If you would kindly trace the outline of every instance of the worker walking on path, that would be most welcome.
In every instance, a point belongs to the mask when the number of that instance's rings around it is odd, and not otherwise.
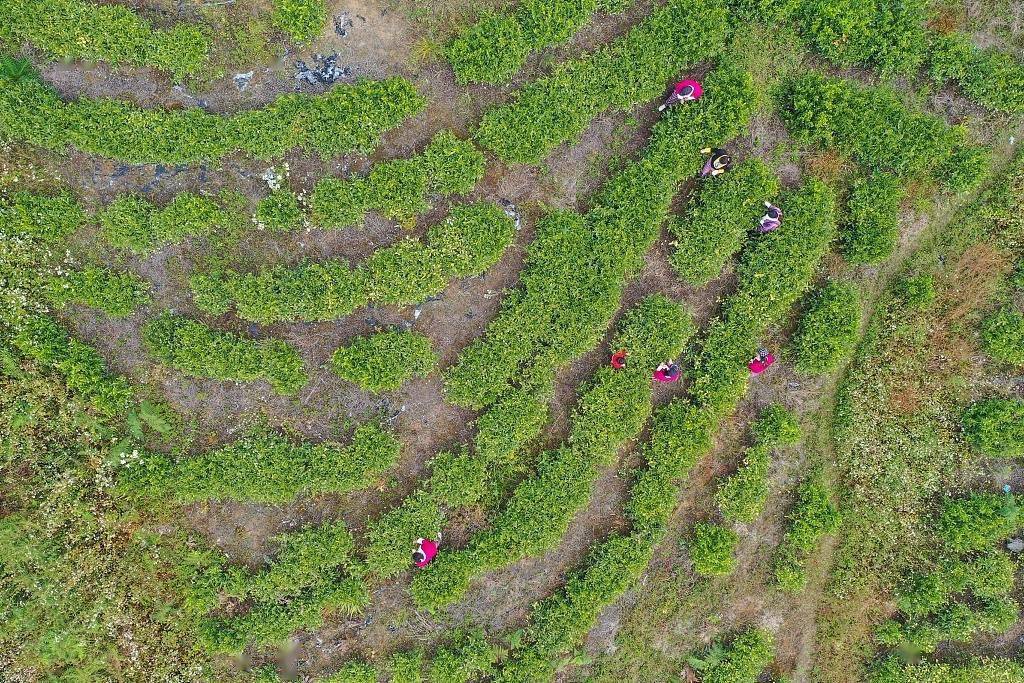
[[[726,149],[719,148],[705,148],[701,150],[701,154],[711,154],[700,172],[699,176],[703,178],[710,176],[713,177],[724,173],[731,168],[732,162],[732,158]]]
[[[765,201],[766,213],[760,218],[759,222],[758,233],[763,234],[773,231],[781,226],[782,218],[782,211],[776,206],[769,202]]]
[[[757,350],[757,354],[748,362],[748,367],[751,373],[756,375],[760,374],[775,362],[775,357],[766,349],[762,347]]]
[[[653,375],[653,379],[657,382],[662,383],[671,383],[677,381],[681,375],[681,370],[677,363],[671,359],[658,365]]]
[[[695,101],[701,98],[703,92],[701,84],[698,81],[690,79],[686,79],[677,83],[673,88],[672,92],[664,102],[658,109],[659,112],[683,102]]]
[[[438,550],[438,544],[440,540],[440,534],[438,534],[438,543],[428,538],[419,538],[416,542],[417,546],[413,553],[413,561],[416,567],[420,568],[424,567],[432,561],[436,555]]]

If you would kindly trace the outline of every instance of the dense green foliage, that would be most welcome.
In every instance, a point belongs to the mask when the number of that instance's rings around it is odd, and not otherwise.
[[[1003,308],[987,317],[983,322],[981,329],[981,337],[985,351],[995,359],[1016,366],[1024,365],[1024,314],[1011,308]]]
[[[424,335],[405,331],[384,331],[365,337],[358,337],[347,345],[339,348],[332,356],[331,367],[340,377],[353,382],[370,391],[377,392],[395,389],[408,379],[417,376],[424,377],[430,373],[437,364],[438,356],[433,350],[430,339]]]
[[[896,92],[888,88],[863,86],[847,80],[808,73],[792,80],[781,97],[782,117],[791,133],[799,140],[823,147],[833,148],[853,158],[874,172],[887,172],[901,178],[931,177],[955,191],[967,190],[979,183],[987,174],[988,162],[983,148],[973,147],[967,142],[965,129],[950,127],[940,117],[908,109]]]
[[[431,228],[423,241],[409,238],[376,251],[362,264],[355,268],[340,260],[302,264],[292,268],[279,266],[255,273],[241,274],[229,271],[219,275],[196,275],[191,281],[197,306],[212,314],[225,313],[233,303],[240,318],[261,323],[297,320],[313,321],[337,319],[369,303],[400,305],[418,303],[443,290],[451,279],[479,275],[497,262],[514,237],[514,222],[494,204],[479,203],[452,207],[450,215],[442,223]]]
[[[981,49],[975,46],[968,35],[957,33],[933,36],[927,71],[932,78],[941,83],[951,80],[956,81],[968,97],[993,110],[1018,114],[1024,111],[1024,64],[1010,54],[991,49]]]
[[[65,103],[53,88],[34,78],[15,79],[0,75],[0,137],[28,143],[59,152],[73,146],[84,152],[135,163],[190,163],[215,160],[240,150],[260,159],[279,158],[294,147],[329,157],[354,150],[369,151],[378,142],[380,135],[424,108],[425,100],[406,79],[396,77],[378,81],[364,80],[351,85],[339,85],[320,95],[285,94],[266,107],[221,117],[196,108],[177,110],[143,109],[122,100],[82,98]]]
[[[815,479],[802,483],[797,493],[797,501],[788,515],[789,527],[775,554],[774,568],[776,580],[782,589],[791,592],[801,591],[806,584],[805,565],[807,558],[815,549],[821,537],[833,533],[838,527],[841,521],[838,509],[830,498],[830,493],[823,483]]]
[[[715,524],[703,523],[697,523],[692,532],[693,536],[687,545],[695,573],[705,576],[724,576],[732,573],[736,564],[734,553],[739,541],[738,535],[732,530]]]
[[[328,442],[313,444],[304,442],[297,444],[266,427],[257,427],[241,438],[225,446],[194,457],[174,461],[164,456],[153,454],[143,457],[139,463],[124,471],[119,485],[126,491],[161,497],[171,497],[183,503],[206,499],[229,499],[247,501],[286,503],[301,494],[341,493],[368,486],[397,461],[401,444],[394,437],[373,423],[356,428],[349,446]]]
[[[298,352],[284,341],[276,339],[254,339],[212,329],[197,321],[169,313],[164,313],[147,323],[143,329],[143,341],[148,351],[160,362],[194,377],[224,380],[246,381],[265,379],[277,393],[288,395],[298,392],[309,380]]]
[[[536,163],[546,156],[559,144],[577,139],[595,116],[611,108],[628,108],[661,95],[666,83],[690,65],[713,58],[721,48],[728,25],[725,8],[720,0],[670,0],[625,36],[585,57],[560,63],[552,74],[534,81],[519,90],[511,103],[490,110],[484,114],[475,139],[506,162]]]
[[[5,230],[39,239],[44,242],[54,244],[62,241],[75,232],[85,222],[85,215],[72,195],[65,193],[50,196],[21,191],[13,193],[8,197],[0,202],[0,224]]]
[[[325,27],[328,15],[328,8],[326,0],[273,0],[273,11],[271,18],[273,25],[288,35],[295,41],[299,43],[309,43],[319,36]]]
[[[258,201],[253,215],[253,222],[260,228],[275,232],[287,232],[299,229],[304,224],[304,215],[298,199],[295,194],[283,187],[272,192]]]
[[[468,193],[484,175],[485,165],[484,155],[469,142],[458,138],[448,130],[437,134],[422,153],[411,158],[391,160],[376,165],[366,177],[346,179],[329,178],[319,181],[314,188],[311,200],[313,221],[323,228],[341,228],[356,224],[361,221],[366,211],[374,211],[385,217],[407,224],[413,222],[416,216],[430,208],[427,198],[429,194],[450,195]]]
[[[700,657],[689,657],[689,664],[700,673],[700,680],[704,683],[754,683],[759,680],[762,672],[774,659],[774,639],[771,633],[763,629],[753,628],[741,633],[726,644],[716,643]]]
[[[95,4],[78,0],[9,0],[0,5],[0,41],[16,44],[24,42],[30,43],[54,59],[70,59],[92,61],[106,61],[113,65],[150,66],[169,71],[177,81],[200,70],[206,62],[210,48],[208,32],[197,25],[178,24],[168,30],[153,30],[150,24],[123,5]]]
[[[724,177],[706,182],[685,216],[669,222],[669,229],[676,239],[670,261],[677,274],[687,283],[696,286],[703,285],[717,276],[728,259],[739,250],[745,235],[755,226],[764,209],[763,202],[774,199],[780,189],[776,174],[763,162],[756,158],[744,162]]]
[[[998,659],[988,660],[973,660],[968,663],[959,665],[945,663],[923,662],[908,665],[900,655],[892,655],[881,663],[872,673],[869,683],[1012,683],[1024,679],[1024,666],[1014,661]]]
[[[967,497],[948,500],[944,505],[937,522],[938,534],[943,541],[953,552],[965,552],[983,550],[990,547],[997,541],[1011,535],[1024,525],[1017,502],[1012,494],[975,493]]]
[[[141,254],[149,254],[166,245],[178,242],[188,237],[206,237],[216,230],[238,225],[242,219],[240,211],[245,199],[240,195],[229,193],[222,195],[219,202],[209,198],[186,192],[175,196],[171,202],[161,208],[142,198],[132,195],[123,195],[97,213],[97,219],[101,226],[105,239],[115,246],[126,248]]]
[[[792,345],[795,366],[801,373],[816,375],[833,371],[850,354],[857,339],[861,315],[859,295],[853,284],[832,280],[812,295],[806,310],[801,318]]]
[[[851,190],[847,203],[848,218],[841,234],[842,252],[848,261],[855,264],[878,264],[891,256],[898,244],[901,205],[905,192],[904,184],[894,176],[886,173],[874,173],[855,182]]]
[[[753,427],[756,443],[745,451],[743,462],[736,472],[722,480],[716,493],[716,501],[725,519],[751,524],[761,515],[769,494],[768,479],[772,451],[781,446],[792,445],[800,439],[800,431],[794,415],[780,405],[774,404],[765,409]]]
[[[991,398],[974,403],[968,408],[963,417],[963,428],[965,437],[969,443],[986,456],[1001,458],[1015,458],[1024,455],[1024,400],[1013,398]]]
[[[54,280],[48,294],[54,302],[60,304],[73,303],[97,308],[114,317],[123,317],[131,314],[139,307],[150,303],[150,284],[130,271],[121,271],[99,266],[87,266],[81,269],[69,272],[65,277]]]

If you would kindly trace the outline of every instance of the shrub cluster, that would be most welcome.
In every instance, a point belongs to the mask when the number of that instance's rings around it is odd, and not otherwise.
[[[55,279],[48,294],[53,301],[59,304],[74,303],[97,308],[114,317],[124,317],[134,312],[138,307],[148,305],[151,301],[149,283],[130,271],[119,271],[99,266],[87,266],[81,269],[69,272],[65,277]]]
[[[400,445],[396,438],[375,424],[366,424],[356,428],[349,446],[328,442],[318,444],[296,443],[269,429],[259,426],[232,443],[199,456],[175,461],[155,454],[143,459],[140,466],[124,470],[119,485],[126,491],[161,497],[171,497],[183,503],[207,499],[224,499],[285,504],[301,494],[341,493],[369,486],[398,460]]]
[[[373,211],[407,225],[417,216],[430,208],[427,198],[428,194],[451,195],[468,193],[484,175],[485,161],[483,154],[469,142],[458,138],[448,130],[437,134],[422,153],[412,158],[391,160],[376,165],[366,177],[349,179],[328,178],[317,182],[312,195],[312,219],[318,226],[329,228],[341,228],[359,223],[367,211]]]
[[[736,562],[734,555],[735,549],[739,542],[739,538],[735,531],[716,524],[706,523],[697,523],[693,530],[693,537],[687,544],[691,561],[697,574],[704,576],[723,576],[731,574],[735,568]]]
[[[776,551],[774,567],[776,580],[782,589],[789,592],[797,592],[803,589],[806,584],[804,565],[808,556],[814,551],[821,537],[833,533],[838,527],[841,521],[838,509],[831,500],[829,492],[822,482],[812,479],[802,484],[798,491],[796,504],[788,515],[789,527],[782,541]]]
[[[676,238],[675,251],[670,258],[671,264],[681,279],[694,286],[701,286],[718,276],[726,261],[739,251],[743,238],[756,224],[763,211],[763,202],[774,198],[779,192],[779,182],[773,171],[760,160],[755,158],[744,162],[724,177],[706,184],[684,217],[670,222],[669,230]]]
[[[690,665],[699,672],[702,683],[748,683],[759,680],[761,673],[774,660],[774,639],[771,633],[763,629],[751,628],[738,635],[728,644],[715,643],[703,656],[687,658]]]
[[[122,100],[82,98],[65,103],[53,88],[34,78],[15,79],[0,75],[0,128],[7,139],[33,144],[50,150],[63,151],[71,145],[84,152],[135,163],[191,163],[215,160],[240,150],[260,159],[278,158],[295,147],[327,157],[355,150],[371,151],[382,134],[424,108],[425,100],[408,80],[396,77],[378,81],[364,80],[351,85],[337,86],[322,95],[286,94],[265,108],[220,117],[197,108],[179,110],[143,109]]]
[[[642,268],[643,256],[657,238],[681,179],[698,171],[702,161],[698,150],[705,144],[719,144],[740,131],[753,111],[755,97],[749,76],[727,64],[706,77],[708,94],[682,111],[670,111],[654,126],[652,141],[641,157],[609,181],[598,193],[587,216],[561,211],[549,213],[539,224],[535,238],[528,247],[520,288],[510,293],[483,335],[463,350],[458,362],[446,373],[446,394],[453,403],[479,409],[495,401],[514,379],[529,371],[541,373],[569,362],[597,344],[618,307],[624,284]]]
[[[651,374],[659,359],[676,357],[696,328],[685,310],[659,294],[644,299],[624,317],[612,345],[630,351],[626,369],[616,370],[607,365],[600,368],[584,390],[573,413],[568,441],[559,448],[540,454],[534,475],[519,484],[501,511],[492,518],[490,528],[473,536],[465,550],[446,552],[414,578],[410,591],[420,606],[432,609],[457,601],[468,589],[472,577],[555,547],[576,513],[585,506],[599,471],[610,464],[621,447],[640,433],[652,410]]]
[[[200,70],[206,62],[210,49],[209,33],[200,26],[180,24],[166,30],[153,30],[149,22],[141,18],[128,8],[120,5],[101,5],[75,0],[11,0],[0,7],[0,42],[18,44],[26,41],[56,59],[69,59],[108,62],[113,65],[150,66],[169,71],[177,82]]]
[[[813,294],[801,319],[793,341],[793,350],[796,369],[805,374],[818,375],[835,370],[843,359],[850,354],[856,341],[861,314],[859,296],[855,286],[847,282],[831,281]]]
[[[940,84],[952,80],[957,82],[965,94],[987,108],[1012,114],[1024,113],[1024,64],[1009,54],[992,49],[982,49],[975,47],[968,35],[956,32],[945,35],[934,35],[931,42],[928,63],[928,74]]]
[[[904,179],[930,176],[956,192],[970,189],[985,177],[988,165],[983,148],[969,145],[964,127],[949,127],[941,117],[909,110],[894,90],[884,87],[869,87],[811,72],[792,79],[781,98],[781,115],[791,133],[801,141],[832,148],[852,157],[874,172],[887,172]]]
[[[160,362],[194,377],[224,380],[246,381],[265,379],[277,393],[287,395],[296,393],[307,383],[308,377],[298,352],[283,340],[243,338],[232,333],[214,330],[197,321],[169,313],[164,313],[145,324],[143,331],[143,341],[148,351]]]
[[[946,501],[937,522],[937,530],[940,538],[950,550],[960,553],[983,550],[989,548],[997,541],[1011,535],[1024,526],[1016,499],[1010,494],[973,493],[968,497]]]
[[[347,262],[338,260],[287,267],[279,266],[252,274],[228,272],[219,276],[197,275],[191,280],[196,306],[209,313],[222,314],[235,304],[239,318],[264,324],[282,321],[320,321],[340,318],[369,303],[401,305],[417,303],[443,290],[451,279],[479,275],[496,263],[515,235],[514,223],[499,207],[487,203],[453,206],[447,220],[429,230],[424,241],[408,238],[394,245],[377,250],[360,266],[353,268]]]
[[[963,417],[962,423],[965,436],[969,443],[986,456],[1001,458],[1013,458],[1024,456],[1024,400],[1016,399],[991,398],[974,403],[968,408]]]
[[[355,383],[364,389],[376,392],[396,389],[407,380],[415,376],[424,377],[432,371],[438,362],[438,356],[433,350],[430,339],[422,334],[394,330],[376,333],[368,337],[358,337],[348,345],[339,348],[332,356],[331,367],[342,378]]]
[[[611,108],[628,108],[662,94],[666,83],[690,65],[713,58],[723,45],[728,26],[726,9],[720,0],[671,0],[625,36],[585,57],[561,63],[551,75],[536,80],[519,90],[511,103],[485,112],[475,139],[506,162],[537,163],[561,143],[577,139],[594,117]]]
[[[6,200],[0,200],[0,225],[14,232],[32,237],[49,244],[56,244],[62,242],[77,230],[85,221],[85,215],[73,196],[67,193],[48,196],[21,191],[11,194]]]
[[[299,229],[304,223],[305,219],[302,208],[296,195],[287,189],[278,188],[258,201],[253,216],[253,222],[258,228],[276,232],[289,232]]]
[[[1012,660],[998,659],[974,659],[965,664],[936,663],[923,661],[915,664],[908,664],[903,656],[894,654],[881,662],[871,673],[870,683],[1009,683],[1024,679],[1024,666]]]
[[[158,207],[147,200],[134,195],[122,195],[97,213],[97,219],[102,229],[104,237],[110,244],[144,255],[149,254],[166,245],[178,242],[188,237],[205,237],[217,230],[241,224],[240,210],[244,205],[244,197],[234,193],[225,193],[218,202],[210,198],[186,192],[177,195],[164,207]]]
[[[855,264],[877,264],[891,256],[898,244],[901,203],[905,194],[904,184],[895,176],[885,173],[874,173],[855,182],[851,190],[847,203],[847,221],[841,233],[842,252],[848,261]]]
[[[1004,308],[988,316],[983,322],[981,328],[981,337],[985,350],[989,355],[997,360],[1016,366],[1024,365],[1024,314],[1011,308]]]
[[[271,15],[271,21],[275,27],[287,34],[293,40],[298,43],[309,43],[319,36],[323,30],[328,19],[328,8],[325,0],[273,0],[273,11]]]
[[[800,431],[794,415],[779,404],[767,407],[754,426],[755,444],[745,452],[744,459],[737,471],[722,480],[716,493],[716,501],[725,519],[746,523],[753,523],[763,511],[769,493],[768,480],[772,449],[796,443],[800,437]]]

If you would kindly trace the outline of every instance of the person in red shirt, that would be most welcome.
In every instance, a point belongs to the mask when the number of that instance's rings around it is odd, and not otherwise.
[[[624,349],[621,349],[612,354],[610,363],[613,368],[617,370],[622,369],[626,367],[626,360],[628,356],[628,352]]]
[[[701,84],[698,81],[690,79],[686,79],[677,83],[674,87],[672,92],[662,105],[658,107],[658,111],[663,111],[667,108],[683,102],[694,101],[699,100],[703,93]]]
[[[748,362],[748,367],[751,373],[756,375],[761,373],[769,367],[775,362],[775,358],[767,349],[759,348],[756,355]]]
[[[437,554],[438,544],[432,540],[427,538],[420,538],[416,540],[417,547],[413,554],[413,560],[416,567],[420,568],[424,567],[432,561]]]
[[[679,367],[675,362],[670,360],[660,364],[653,374],[653,378],[656,382],[663,383],[669,383],[678,381],[681,375],[681,371]]]

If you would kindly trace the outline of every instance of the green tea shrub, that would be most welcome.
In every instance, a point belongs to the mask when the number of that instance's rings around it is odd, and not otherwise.
[[[904,657],[894,654],[883,660],[870,673],[869,683],[1010,683],[1024,679],[1024,666],[1012,660],[1000,659],[973,659],[964,664],[941,663],[924,661],[912,664],[906,662]]]
[[[311,42],[320,35],[326,24],[328,16],[328,8],[325,0],[273,0],[273,11],[271,15],[271,21],[274,26],[285,33],[295,42],[303,44]]]
[[[167,30],[153,30],[149,22],[141,18],[127,7],[119,5],[100,5],[74,0],[9,0],[0,7],[0,40],[11,44],[30,43],[53,58],[108,62],[112,65],[150,66],[169,71],[178,83],[189,75],[197,73],[206,63],[210,50],[210,39],[206,28],[195,25],[179,24]]]
[[[736,562],[734,554],[740,539],[736,532],[716,524],[704,523],[698,523],[693,530],[693,538],[686,544],[696,573],[703,576],[725,576],[731,574],[735,568]]]
[[[537,163],[559,144],[577,139],[595,116],[611,108],[627,109],[662,94],[666,83],[692,64],[713,59],[723,44],[728,25],[725,8],[720,0],[670,0],[625,36],[587,56],[560,64],[551,75],[536,80],[519,90],[511,103],[485,112],[475,138],[505,162]]]
[[[750,524],[759,517],[763,510],[769,494],[768,478],[772,450],[781,446],[792,445],[800,438],[800,431],[795,416],[781,405],[774,404],[765,409],[754,426],[755,444],[746,451],[741,466],[733,473],[720,482],[716,495],[716,502],[726,519]]]
[[[322,95],[284,94],[265,108],[221,116],[193,108],[179,110],[145,109],[121,100],[80,98],[66,103],[52,87],[34,78],[14,79],[0,74],[0,129],[6,139],[24,142],[59,152],[73,146],[84,152],[133,163],[193,163],[216,160],[239,150],[260,159],[279,158],[294,147],[328,157],[351,151],[369,152],[378,142],[381,134],[423,109],[425,100],[408,80],[396,77],[378,81],[368,80],[335,87]]]
[[[73,196],[65,192],[53,196],[41,195],[23,191],[19,191],[0,201],[0,225],[14,232],[30,236],[49,244],[55,244],[63,241],[77,230],[85,222],[85,215]]]
[[[940,643],[945,641],[968,642],[979,633],[999,634],[1005,632],[1015,624],[1019,616],[1019,605],[1007,595],[994,598],[978,599],[976,605],[958,602],[946,604],[926,618],[910,620],[904,623],[894,620],[887,621],[876,632],[875,637],[880,644],[891,647],[908,645],[922,652],[933,652]]]
[[[940,538],[950,550],[960,553],[983,550],[990,547],[996,542],[1014,533],[1024,525],[1017,502],[1011,494],[974,493],[964,498],[948,500],[944,505],[937,522],[937,530]]]
[[[143,341],[148,351],[160,362],[194,377],[236,381],[267,380],[275,392],[287,395],[297,393],[309,380],[298,352],[285,342],[277,339],[260,340],[241,337],[232,333],[213,330],[196,321],[169,313],[163,313],[146,324],[143,329]]]
[[[54,281],[48,296],[58,304],[74,303],[97,308],[114,317],[122,317],[132,314],[138,307],[148,305],[151,301],[149,283],[130,271],[118,271],[99,266],[87,266],[81,269],[69,272],[65,277]]]
[[[234,303],[239,318],[263,324],[284,321],[318,321],[338,319],[369,303],[401,305],[418,303],[442,291],[451,279],[479,275],[497,262],[515,236],[514,222],[499,207],[487,203],[453,206],[446,220],[428,231],[424,242],[408,238],[394,245],[377,250],[363,265],[354,268],[342,260],[300,264],[294,267],[278,266],[254,273],[242,274],[229,271],[223,274],[194,276],[191,280],[196,305],[210,314],[224,314]]]
[[[787,592],[797,592],[803,589],[806,584],[804,566],[808,556],[814,551],[821,537],[836,532],[841,521],[839,512],[822,482],[810,480],[801,485],[797,495],[797,503],[788,515],[789,527],[782,541],[776,551],[774,572],[779,586]]]
[[[843,255],[852,264],[877,264],[889,258],[896,248],[898,241],[901,203],[905,195],[905,186],[898,178],[886,173],[874,173],[855,182],[851,190],[847,204],[848,217],[840,237]]]
[[[935,288],[934,277],[930,274],[925,273],[912,276],[905,277],[896,282],[894,286],[895,294],[907,309],[913,311],[923,311],[930,307],[935,299]]]
[[[424,335],[406,331],[384,331],[365,337],[358,337],[349,344],[338,349],[332,356],[331,365],[334,372],[344,379],[355,383],[364,389],[375,392],[397,389],[402,383],[415,376],[424,377],[434,370],[439,358],[433,350],[430,339]]]
[[[704,285],[719,274],[726,261],[738,251],[745,235],[755,226],[763,210],[763,202],[774,198],[779,192],[779,182],[774,172],[760,160],[755,158],[744,162],[724,177],[705,184],[684,217],[669,222],[669,230],[676,237],[675,250],[669,260],[679,277],[689,284],[696,286]]]
[[[896,92],[888,88],[863,86],[847,80],[829,77],[811,72],[792,79],[781,97],[781,115],[791,134],[801,141],[838,150],[842,154],[850,156],[874,172],[888,172],[902,179],[930,177],[945,183],[946,164],[960,148],[969,147],[964,129],[949,127],[941,117],[910,110],[904,104]],[[987,161],[981,167],[975,166],[971,175],[977,183],[987,174]],[[966,189],[958,185],[955,190]]]
[[[375,667],[365,662],[351,661],[343,664],[339,670],[331,675],[321,679],[321,683],[377,683],[378,679],[378,673]]]
[[[233,193],[223,194],[219,203],[209,198],[186,192],[177,195],[169,204],[161,208],[142,198],[132,195],[123,195],[97,213],[97,217],[106,240],[112,245],[125,248],[140,254],[149,254],[166,245],[178,242],[188,237],[206,237],[216,230],[241,223],[240,207],[244,205],[244,197]]]
[[[1008,594],[1013,591],[1016,568],[1014,562],[1004,552],[990,551],[985,554],[975,557],[965,557],[945,561],[933,572],[913,576],[897,595],[897,605],[900,611],[909,618],[919,618],[935,613],[952,598],[969,590],[978,598],[994,598]]]
[[[983,322],[981,328],[981,338],[986,352],[995,359],[1015,366],[1024,365],[1024,314],[1010,308],[1004,308],[988,316]]]
[[[347,179],[328,178],[317,182],[312,195],[312,218],[319,226],[329,228],[343,228],[360,222],[367,211],[374,211],[385,217],[407,224],[413,222],[416,216],[430,208],[427,198],[428,194],[450,195],[468,193],[484,175],[485,161],[483,154],[469,142],[458,138],[448,130],[437,134],[420,155],[407,159],[398,159],[377,164],[366,177]]]
[[[458,633],[454,645],[441,648],[437,651],[430,665],[428,680],[432,683],[463,683],[484,678],[491,672],[499,654],[499,650],[487,642],[481,629]]]
[[[1000,458],[1013,458],[1024,456],[1024,400],[1018,399],[991,398],[975,402],[967,409],[963,417],[962,422],[965,437],[971,445],[986,456]]]
[[[391,683],[425,683],[425,679],[422,673],[424,656],[423,650],[418,648],[408,651],[395,653],[391,655],[387,665]]]
[[[699,672],[702,683],[752,683],[758,680],[762,672],[774,659],[774,639],[771,633],[763,629],[752,628],[739,634],[728,644],[717,643],[701,657],[690,657],[687,662]]]
[[[275,232],[290,232],[300,229],[304,222],[304,215],[298,199],[295,194],[288,190],[282,188],[273,191],[268,195],[258,201],[253,216],[253,222],[260,228]]]
[[[597,8],[596,0],[524,0],[507,14],[486,14],[482,19],[459,32],[445,47],[445,55],[452,65],[458,84],[463,85],[472,82],[500,83],[509,81],[522,66],[530,53],[548,46],[565,42],[586,23]]]
[[[140,467],[123,471],[119,485],[126,491],[161,497],[172,497],[182,503],[213,499],[276,503],[288,503],[299,495],[316,495],[326,493],[343,493],[369,486],[397,461],[400,449],[397,439],[375,424],[364,424],[356,429],[348,446],[330,442],[315,444],[303,442],[298,444],[265,427],[258,427],[232,443],[199,456],[173,461],[164,456],[153,454],[143,460]]]
[[[848,282],[831,281],[812,295],[806,310],[801,318],[793,343],[796,370],[806,374],[819,375],[836,370],[842,360],[850,354],[856,341],[861,315],[859,296],[855,287]]]
[[[940,84],[951,80],[957,82],[967,96],[989,109],[1012,114],[1024,112],[1024,64],[1009,54],[992,49],[980,49],[975,46],[968,35],[954,32],[946,35],[932,35],[928,67],[929,76]]]

